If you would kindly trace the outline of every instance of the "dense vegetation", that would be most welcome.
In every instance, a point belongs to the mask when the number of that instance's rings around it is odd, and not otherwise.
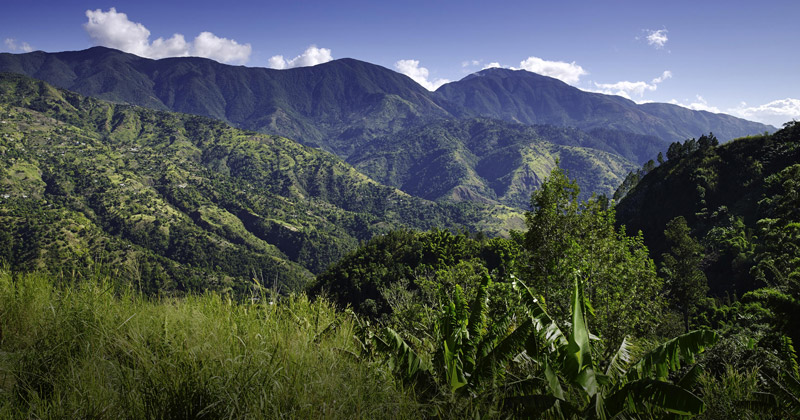
[[[769,306],[758,303],[727,307],[728,315],[748,314],[744,325],[709,324],[694,317],[687,332],[681,299],[663,299],[682,292],[685,284],[671,280],[667,272],[684,273],[665,258],[663,283],[639,236],[629,236],[614,224],[614,209],[604,197],[579,201],[579,187],[556,169],[532,198],[533,211],[526,214],[526,230],[505,239],[435,229],[424,233],[400,231],[377,237],[320,275],[312,293],[326,295],[357,310],[334,314],[324,298],[311,305],[301,296],[281,297],[276,289],[266,290],[256,278],[251,287],[252,299],[237,304],[217,294],[179,300],[147,300],[119,283],[61,280],[57,287],[44,276],[3,274],[2,350],[9,367],[0,409],[16,417],[58,415],[66,410],[89,414],[122,407],[149,416],[173,417],[266,415],[275,417],[313,415],[374,416],[373,407],[393,406],[390,417],[463,417],[611,418],[616,416],[650,418],[674,415],[737,418],[748,416],[786,417],[800,413],[797,359],[790,337]],[[676,262],[694,270],[696,246],[684,221],[678,219],[667,228]],[[285,349],[301,354],[292,363],[273,365],[274,356]],[[267,381],[270,387],[249,386],[244,372]],[[347,392],[333,396],[324,377],[333,379]],[[43,319],[32,325],[20,314],[34,310]],[[296,394],[302,385],[303,400],[285,400],[284,388]],[[278,375],[286,365],[303,374]],[[271,338],[297,343],[270,347]],[[765,296],[777,298],[782,290],[764,290]],[[333,354],[326,352],[326,339],[335,341]],[[73,381],[88,384],[73,392]],[[35,309],[49,303],[54,310]],[[308,354],[309,343],[319,353]],[[687,310],[696,316],[698,306]]]
[[[787,282],[795,268],[780,261],[775,252],[792,252],[792,225],[797,219],[794,197],[796,164],[800,161],[800,126],[793,122],[774,134],[750,137],[719,145],[713,134],[671,145],[662,164],[651,166],[649,173],[636,184],[618,204],[618,220],[632,230],[641,230],[656,259],[660,260],[670,245],[663,234],[669,222],[677,217],[684,217],[693,237],[702,244],[702,266],[713,296],[738,295],[762,286],[778,286]]]
[[[254,274],[294,290],[302,288],[312,275],[374,235],[398,228],[462,227],[500,232],[521,218],[508,209],[470,204],[435,204],[375,183],[328,153],[302,146],[287,139],[237,130],[219,122],[200,117],[153,111],[86,98],[22,76],[8,74],[0,76],[0,224],[0,256],[18,269],[47,268],[55,272],[78,270],[95,260],[110,263],[118,269],[118,275],[133,282],[146,293],[212,289],[239,292]]]
[[[424,233],[398,232],[374,239],[321,274],[311,291],[351,307],[383,329],[376,333],[374,353],[384,353],[400,377],[438,410],[463,418],[476,409],[546,417],[662,416],[666,413],[701,414],[707,418],[782,417],[798,414],[800,385],[795,352],[797,300],[796,245],[789,245],[796,206],[785,189],[794,187],[794,165],[766,184],[783,191],[760,205],[777,206],[770,212],[784,217],[770,223],[785,227],[766,254],[757,254],[762,267],[773,267],[772,287],[763,288],[726,302],[708,299],[701,244],[693,237],[685,219],[677,217],[665,225],[666,246],[657,271],[641,235],[629,236],[624,227],[615,227],[615,208],[603,197],[579,201],[579,187],[560,170],[554,170],[531,200],[532,211],[526,214],[526,231],[513,234],[511,239],[491,239],[437,230]],[[712,136],[702,136],[702,148],[716,147]],[[785,137],[793,126],[775,134],[775,138],[798,143]],[[654,169],[642,182],[659,173]]]
[[[7,419],[80,419],[319,418],[373,419],[390,415],[395,418],[420,418],[424,412],[411,393],[392,377],[388,371],[361,358],[359,342],[353,338],[359,323],[320,299],[312,303],[302,296],[283,298],[276,304],[270,299],[278,296],[253,284],[253,299],[238,304],[214,292],[180,299],[168,298],[148,300],[101,269],[76,284],[53,285],[53,278],[38,274],[15,275],[0,267],[0,417]]]

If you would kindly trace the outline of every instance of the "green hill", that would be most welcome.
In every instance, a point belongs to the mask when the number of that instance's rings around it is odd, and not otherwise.
[[[460,121],[450,120],[437,121],[418,128],[412,128],[374,141],[359,150],[347,160],[357,169],[382,183],[397,187],[409,194],[432,200],[474,201],[488,203],[499,203],[523,209],[528,209],[531,195],[556,165],[556,160],[577,179],[585,196],[595,193],[602,193],[610,196],[626,175],[637,166],[615,152],[600,139],[577,130],[546,126],[534,127],[485,119],[469,119]]]
[[[653,256],[657,258],[667,250],[664,233],[667,222],[678,216],[684,217],[696,238],[700,239],[705,248],[706,257],[703,264],[713,294],[722,295],[728,292],[743,292],[766,284],[774,287],[787,282],[792,272],[792,263],[769,262],[769,258],[797,260],[796,234],[790,232],[796,224],[798,207],[796,184],[797,164],[800,160],[800,125],[794,123],[773,134],[743,138],[715,147],[700,139],[671,145],[668,154],[668,160],[645,175],[617,205],[617,220],[632,232],[641,230]],[[786,235],[779,240],[775,235]]]
[[[0,81],[0,222],[5,227],[0,234],[0,257],[20,268],[45,267],[66,272],[94,261],[112,262],[123,278],[149,283],[140,285],[144,291],[241,288],[253,275],[297,289],[319,271],[370,237],[395,228],[463,227],[501,233],[521,219],[508,209],[472,204],[438,204],[410,196],[394,188],[380,185],[329,154],[283,138],[239,130],[208,118],[156,111],[87,98],[20,75],[2,74]]]

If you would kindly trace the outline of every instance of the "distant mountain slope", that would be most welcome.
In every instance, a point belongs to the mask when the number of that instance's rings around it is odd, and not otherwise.
[[[556,79],[521,70],[487,69],[441,87],[432,94],[406,76],[380,66],[352,59],[342,59],[315,66],[280,70],[225,65],[203,58],[174,58],[151,60],[103,47],[95,47],[81,51],[53,53],[0,54],[0,71],[22,73],[88,96],[160,109],[204,115],[227,121],[241,128],[282,135],[346,156],[371,139],[436,119],[475,116],[494,118],[528,124],[545,124],[576,127],[585,130],[600,128],[657,136],[666,141],[679,141],[712,131],[722,140],[770,131],[775,128],[725,115],[691,110],[668,104],[637,104],[621,97],[581,91]]]
[[[372,142],[355,153],[347,160],[360,171],[385,184],[395,186],[410,194],[432,200],[476,201],[490,203],[501,203],[519,208],[528,208],[531,196],[560,159],[560,165],[576,178],[585,196],[595,192],[610,196],[628,172],[640,166],[620,156],[600,140],[578,130],[544,126],[533,127],[486,119],[470,119],[460,121],[450,120],[434,122],[418,128],[412,128]]]
[[[0,226],[0,258],[19,267],[45,266],[69,269],[71,263],[81,267],[85,261],[110,261],[124,279],[153,279],[153,284],[140,285],[150,291],[166,289],[245,288],[254,274],[295,289],[323,268],[374,235],[398,228],[462,227],[498,233],[521,219],[506,208],[473,204],[436,204],[376,183],[328,153],[300,145],[288,139],[239,130],[209,118],[155,111],[86,98],[20,75],[0,74]]]
[[[490,117],[527,124],[547,124],[561,126],[572,126],[585,130],[600,128],[657,136],[667,141],[680,141],[711,132],[724,141],[743,136],[773,131],[774,127],[725,115],[692,110],[669,104],[638,104],[621,97],[583,91],[556,79],[521,70],[493,68],[470,75],[461,80],[443,85],[436,92],[440,97],[461,107],[476,116]]]
[[[208,116],[228,122],[240,128],[285,136],[345,156],[376,135],[389,133],[426,120],[451,116],[430,93],[406,76],[379,66],[352,59],[341,59],[316,66],[281,70],[226,65],[202,58],[173,58],[153,60],[102,47],[96,47],[81,51],[51,53],[37,52],[16,55],[0,53],[0,71],[21,73],[87,96],[159,109]]]
[[[538,128],[528,142],[544,140],[561,146],[584,147],[580,153],[571,152],[560,157],[563,164],[575,163],[572,173],[584,187],[584,193],[609,193],[625,160],[641,165],[654,157],[670,143],[712,132],[722,140],[766,132],[774,128],[721,114],[694,111],[668,104],[638,104],[620,97],[582,91],[555,79],[524,71],[488,69],[429,92],[408,77],[383,67],[351,59],[340,59],[315,66],[280,70],[225,65],[207,59],[186,57],[151,60],[100,46],[82,51],[52,53],[0,54],[0,70],[25,74],[86,95],[116,102],[212,117],[244,129],[282,136],[331,152],[384,181],[428,197],[512,203],[527,202],[528,187],[538,185],[530,169],[479,182],[469,168],[480,162],[484,172],[496,161],[507,163],[494,149],[473,149],[464,144],[455,149],[471,151],[448,156],[452,161],[425,168],[405,168],[407,180],[394,179],[390,172],[382,176],[379,160],[398,153],[398,144],[423,141],[408,136],[425,134],[427,141],[441,145],[453,141],[467,141],[467,137],[448,138],[444,131],[425,128],[444,120],[459,121],[471,118],[490,118],[527,125],[551,125],[551,129]],[[419,147],[414,160],[432,162],[438,158]],[[543,156],[544,151],[520,150],[515,155]],[[442,176],[466,182],[442,183]],[[583,173],[590,161],[598,165]],[[517,138],[524,129],[515,128]],[[438,132],[443,138],[430,138]]]

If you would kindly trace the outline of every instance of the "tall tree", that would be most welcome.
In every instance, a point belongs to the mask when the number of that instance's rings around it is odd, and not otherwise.
[[[532,197],[531,204],[534,210],[526,214],[527,233],[517,235],[524,252],[518,259],[518,273],[537,293],[541,293],[549,312],[560,321],[566,321],[571,313],[570,289],[577,273],[584,288],[582,292],[593,308],[590,317],[594,331],[603,336],[610,347],[617,347],[627,334],[644,335],[652,327],[660,312],[659,294],[662,286],[641,236],[629,237],[623,228],[618,229],[614,227],[615,214],[607,199],[595,198],[582,202],[578,200],[579,188],[561,169],[556,168]]]
[[[700,266],[704,256],[702,245],[690,235],[690,230],[684,217],[679,216],[669,222],[664,233],[671,246],[670,252],[663,254],[663,260],[661,272],[666,281],[666,285],[671,304],[680,311],[683,317],[685,329],[688,333],[690,315],[694,312],[701,299],[705,297],[708,290],[707,279]]]

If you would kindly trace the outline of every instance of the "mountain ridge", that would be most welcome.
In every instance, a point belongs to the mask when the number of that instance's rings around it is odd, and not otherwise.
[[[381,103],[399,114],[390,120],[442,118],[487,117],[529,124],[547,124],[576,127],[587,130],[599,127],[659,136],[666,141],[680,141],[712,131],[723,141],[746,135],[774,131],[773,127],[730,116],[691,110],[670,104],[637,104],[625,98],[580,90],[557,79],[527,71],[496,68],[483,70],[442,86],[434,92],[429,92],[410,78],[387,68],[352,58],[343,58],[313,66],[279,70],[257,67],[233,66],[198,57],[177,57],[152,60],[104,47],[94,47],[86,50],[52,53],[0,54],[0,70],[22,73],[86,95],[161,109],[205,115],[229,122],[241,128],[263,131],[269,128],[282,135],[329,150],[346,157],[349,149],[331,139],[332,147],[320,143],[322,135],[307,127],[291,127],[309,118],[329,137],[341,136],[347,129],[326,126],[335,121],[325,116],[348,120],[353,112],[366,113],[379,120]],[[679,113],[684,124],[689,117],[702,120],[688,128],[665,123],[662,119]],[[382,129],[384,134],[393,132],[387,120],[375,126],[354,126],[356,130]],[[645,126],[639,128],[630,121],[610,119],[616,113]],[[558,105],[558,99],[573,101],[573,110]],[[257,93],[271,98],[256,103],[253,95]],[[177,83],[191,86],[183,91],[173,85]],[[120,85],[123,78],[132,81],[133,86]],[[353,80],[345,86],[340,80],[345,76]],[[723,128],[722,124],[737,125],[736,130]],[[510,106],[500,106],[498,99],[502,99]],[[483,94],[468,101],[465,96]]]
[[[507,125],[500,130],[514,137],[520,149],[532,151],[541,140],[555,144],[574,158],[573,175],[582,174],[591,178],[580,181],[585,194],[613,192],[611,181],[625,176],[617,172],[642,165],[666,149],[670,141],[695,137],[710,131],[723,141],[738,136],[761,133],[771,128],[728,116],[685,110],[666,104],[638,105],[627,99],[583,91],[552,78],[521,70],[488,69],[430,92],[405,75],[380,66],[347,57],[314,66],[280,70],[227,65],[199,57],[179,57],[151,60],[101,46],[85,50],[55,53],[0,54],[0,70],[21,73],[85,95],[111,101],[214,118],[243,129],[285,137],[339,156],[388,184],[443,201],[501,202],[527,208],[527,197],[496,194],[513,183],[528,194],[543,174],[544,165],[533,171],[519,160],[491,159],[491,149],[448,155],[455,163],[431,167],[398,175],[415,178],[416,185],[381,175],[376,159],[398,153],[397,143],[412,140],[407,137],[441,121],[454,121],[438,130],[443,140],[469,141],[468,136],[460,135],[458,125],[468,125],[475,119],[497,119]],[[513,174],[501,181],[476,175],[474,163],[480,161],[483,173],[509,169]],[[439,175],[451,180],[462,179],[445,192],[436,183]],[[467,143],[448,145],[449,150],[468,151]],[[513,124],[536,127],[548,125],[558,129],[524,129]],[[491,168],[511,162],[522,166],[512,168]],[[434,160],[423,151],[418,160]],[[554,163],[554,148],[545,159]],[[538,156],[544,157],[545,150],[539,148]]]
[[[608,128],[640,134],[656,135],[669,142],[685,140],[712,131],[723,141],[750,134],[760,134],[766,131],[774,131],[775,127],[738,118],[725,114],[715,114],[704,111],[695,111],[672,104],[656,103],[638,104],[628,99],[618,96],[585,91],[553,78],[524,70],[493,68],[484,70],[438,88],[435,93],[482,116],[527,124],[548,124],[562,126],[572,126],[585,130]],[[610,118],[620,114],[622,118]],[[679,125],[673,120],[678,119]]]

